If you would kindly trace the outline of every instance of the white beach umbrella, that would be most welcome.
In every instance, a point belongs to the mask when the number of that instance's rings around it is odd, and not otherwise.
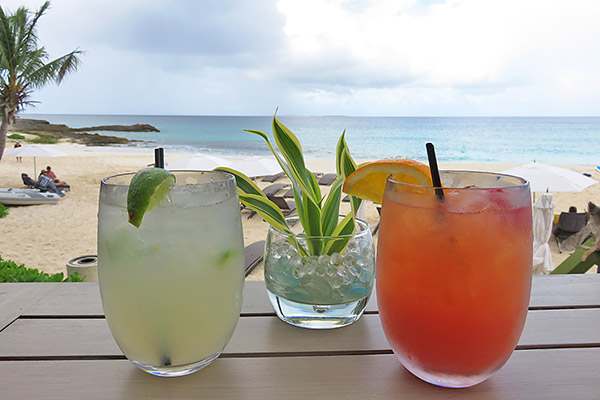
[[[169,170],[182,170],[207,171],[219,167],[231,167],[232,163],[228,160],[217,156],[209,155],[193,155],[169,163],[166,167]]]
[[[543,193],[533,205],[533,275],[544,275],[549,273],[554,269],[553,264],[550,247],[548,243],[552,233],[552,226],[554,215],[554,205],[551,193]]]
[[[36,166],[36,157],[58,157],[67,156],[67,154],[49,147],[43,146],[41,145],[33,144],[7,150],[4,155],[19,157],[33,157],[34,161],[34,173],[33,178],[37,177],[38,172]]]
[[[592,185],[598,182],[598,181],[571,170],[538,163],[530,163],[525,165],[517,167],[504,171],[503,173],[522,177],[530,182],[532,192],[579,192]]]
[[[245,159],[241,160],[233,164],[232,168],[237,170],[243,173],[249,177],[255,177],[260,176],[273,175],[283,171],[278,162],[275,159],[263,157],[252,157]]]

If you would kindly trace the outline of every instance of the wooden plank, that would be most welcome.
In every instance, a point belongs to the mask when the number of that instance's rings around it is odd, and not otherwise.
[[[61,283],[54,292],[47,294],[43,301],[25,311],[22,315],[29,316],[96,316],[103,315],[99,288],[97,283],[92,282],[88,283]],[[243,294],[244,298],[242,312],[244,314],[265,314],[274,315],[274,312],[266,294],[264,282],[254,282],[248,281],[245,285]],[[0,284],[0,288],[4,287],[8,288],[14,285],[18,286],[19,284]]]
[[[61,283],[53,292],[46,294],[43,300],[38,302],[22,314],[25,315],[50,315],[73,316],[87,315],[90,316],[104,316],[98,284],[95,282],[82,282],[80,283]]]
[[[584,275],[561,275],[539,276],[534,277],[530,307],[534,309],[570,307],[600,307],[600,274],[586,274]],[[55,286],[55,290],[45,296],[44,300],[25,310],[21,309],[24,315],[102,315],[102,311],[97,283],[63,283],[59,284],[42,284]],[[275,315],[266,294],[264,282],[245,282],[242,314]],[[366,309],[366,313],[377,313],[376,297],[373,293]],[[18,286],[24,284],[0,284],[0,290],[6,290],[12,286]]]
[[[105,319],[19,319],[6,329],[0,333],[0,357],[21,356],[33,355],[42,357],[55,356],[65,356],[63,357],[98,355],[122,355],[111,334]]]
[[[366,315],[356,323],[345,328],[332,330],[310,330],[293,327],[274,317],[242,317],[224,353],[236,356],[252,354],[286,354],[302,352],[307,353],[323,352],[333,354],[352,352],[378,353],[391,351],[384,334],[378,315]],[[114,342],[104,319],[39,319],[19,319],[0,334],[0,357],[99,356],[118,356],[122,354]],[[600,309],[567,309],[530,311],[519,346],[525,348],[587,346],[600,346],[600,336],[597,331],[600,324]]]
[[[28,316],[99,316],[103,315],[99,288],[97,283],[91,282],[89,283],[63,283],[53,292],[47,295],[43,302],[39,302],[22,314]],[[267,296],[264,282],[260,281],[247,281],[244,286],[242,312],[243,315],[275,315],[274,311]],[[372,312],[376,312],[376,301],[373,307],[370,303],[368,306]],[[6,287],[20,284],[0,284],[0,287],[7,285]]]
[[[571,307],[600,307],[600,274],[584,274],[582,275],[557,275],[535,276],[533,282],[532,293],[530,303],[530,309],[542,308]]]
[[[20,315],[27,312],[34,304],[49,293],[58,288],[60,284],[50,283],[19,283],[17,284],[0,284],[0,331],[16,319]]]
[[[212,398],[229,399],[304,399],[311,398],[344,399],[396,399],[400,398],[437,399],[459,398],[464,399],[598,399],[600,395],[600,371],[597,361],[600,357],[600,348],[588,349],[534,350],[517,351],[500,371],[487,381],[468,389],[445,389],[422,382],[404,369],[393,355],[219,359],[207,368],[189,376],[171,379],[154,377],[144,373],[125,360],[86,361],[0,362],[0,380],[3,398],[41,398],[51,400],[81,398],[85,392],[85,399],[142,399],[146,400],[172,398],[183,399]]]
[[[562,346],[568,347],[587,346],[593,346],[600,347],[600,309],[593,308],[591,309],[572,309],[550,310],[534,310],[528,312],[526,324],[519,342],[519,347],[542,347],[547,346],[551,347]]]

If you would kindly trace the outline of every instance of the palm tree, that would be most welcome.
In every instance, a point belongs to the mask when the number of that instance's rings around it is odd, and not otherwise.
[[[27,9],[22,7],[12,14],[7,15],[0,5],[0,117],[2,121],[0,127],[0,161],[4,152],[8,125],[15,122],[15,115],[26,106],[35,102],[29,98],[33,91],[42,87],[51,82],[60,83],[67,74],[76,70],[80,62],[79,56],[83,51],[76,50],[47,63],[49,57],[43,46],[38,48],[38,38],[36,30],[36,25],[39,19],[50,6],[50,2],[45,2],[37,12],[33,13]]]

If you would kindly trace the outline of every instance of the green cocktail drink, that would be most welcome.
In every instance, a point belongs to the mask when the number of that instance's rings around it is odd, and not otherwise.
[[[99,206],[98,245],[100,290],[106,318],[114,338],[125,355],[134,363],[147,372],[163,376],[178,376],[193,372],[207,365],[218,357],[232,335],[240,314],[244,276],[243,236],[236,188],[233,176],[218,172],[175,172],[177,183],[159,204],[146,212],[139,229],[128,222],[127,199],[128,186],[133,174],[119,175],[102,180]]]

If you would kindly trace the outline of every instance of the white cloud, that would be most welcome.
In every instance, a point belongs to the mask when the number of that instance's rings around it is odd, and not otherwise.
[[[600,100],[600,45],[599,2],[590,0],[525,0],[383,0],[268,0],[253,2],[237,0],[203,2],[154,0],[100,1],[55,0],[47,14],[40,21],[40,40],[54,57],[78,47],[87,51],[81,69],[58,88],[52,86],[35,93],[39,112],[182,114],[271,114],[277,105],[284,114],[417,115],[598,115]],[[31,9],[39,8],[43,1],[3,0],[3,8],[13,9],[22,4]]]

